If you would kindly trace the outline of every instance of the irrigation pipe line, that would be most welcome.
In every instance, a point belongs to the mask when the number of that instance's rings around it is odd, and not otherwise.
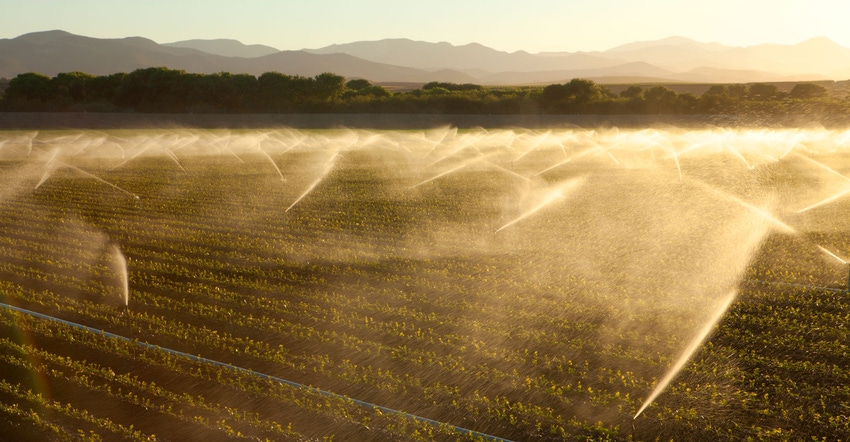
[[[0,307],[4,307],[10,310],[66,325],[108,337],[136,344],[143,348],[162,351],[189,359],[201,363],[223,367],[242,373],[273,381],[300,389],[306,390],[326,397],[348,401],[367,409],[381,411],[382,413],[398,415],[437,427],[447,427],[461,434],[482,438],[489,441],[504,442],[511,442],[510,440],[486,434],[393,409],[370,403],[284,379],[226,363],[143,342],[84,325],[6,304],[0,302]]]
[[[850,289],[850,288],[844,289],[831,287],[813,286],[808,285],[776,281],[772,281],[756,279],[746,279],[742,282],[749,283],[758,283],[762,284],[796,288],[813,289],[837,293],[847,293]]]
[[[510,440],[486,434],[389,408],[334,393],[314,387],[302,384],[226,363],[136,340],[102,330],[47,315],[0,302],[0,306],[10,310],[66,325],[115,339],[133,343],[143,348],[162,351],[189,359],[201,363],[223,367],[242,373],[312,392],[326,397],[348,401],[367,409],[378,410],[384,413],[398,415],[431,425],[436,427],[445,426],[463,434],[482,438],[489,441],[506,442],[511,442]],[[791,287],[813,289],[841,293],[845,293],[849,290],[782,282],[753,279],[747,279],[743,282],[758,283]]]

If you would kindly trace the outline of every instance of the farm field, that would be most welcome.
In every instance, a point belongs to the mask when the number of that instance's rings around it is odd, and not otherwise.
[[[448,127],[424,130],[227,130],[171,129],[78,131],[0,131],[0,437],[11,440],[731,440],[845,440],[850,438],[850,295],[847,291],[850,250],[850,131],[817,129],[457,129]]]

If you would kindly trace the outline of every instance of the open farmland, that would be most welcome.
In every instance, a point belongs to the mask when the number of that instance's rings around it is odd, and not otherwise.
[[[0,408],[0,433],[17,440],[223,440],[227,439],[332,440],[620,440],[687,439],[713,440],[850,439],[850,380],[848,270],[850,251],[850,131],[807,129],[644,129],[461,130],[441,128],[420,131],[156,129],[140,130],[0,132]],[[61,323],[7,306],[70,321]]]

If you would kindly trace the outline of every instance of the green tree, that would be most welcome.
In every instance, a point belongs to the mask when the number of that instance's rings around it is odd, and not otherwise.
[[[55,90],[56,95],[58,99],[72,101],[78,103],[88,100],[92,83],[95,77],[89,74],[78,72],[72,72],[68,73],[60,73],[55,77],[50,80]]]
[[[678,101],[678,96],[675,92],[664,86],[656,86],[649,89],[644,92],[644,98],[646,105],[646,110],[650,113],[670,113],[679,110]]]
[[[541,107],[547,112],[584,113],[591,111],[593,104],[602,100],[604,96],[602,90],[597,84],[590,80],[582,79],[572,79],[569,83],[563,84],[555,84],[547,86],[543,89],[540,98]]]
[[[789,93],[789,97],[797,99],[811,99],[824,98],[828,97],[828,90],[823,86],[812,83],[800,83],[795,85]]]
[[[218,112],[241,112],[247,110],[254,105],[258,90],[257,79],[251,75],[241,74],[236,75],[226,72],[196,77],[191,83],[194,88],[190,103],[200,111],[208,110]]]
[[[10,80],[7,88],[5,92],[5,99],[10,102],[17,101],[37,101],[46,102],[54,99],[56,95],[54,86],[51,82],[50,77],[37,73],[31,72],[21,74]]]
[[[187,75],[185,71],[160,67],[139,69],[128,74],[123,78],[116,94],[116,104],[143,112],[183,112],[187,110],[190,95],[196,88],[193,82],[200,78],[196,75]]]
[[[353,79],[346,82],[345,87],[350,90],[359,91],[367,88],[373,86],[368,80],[364,79]]]
[[[373,85],[367,80],[363,79],[355,79],[347,82],[345,86],[346,90],[343,95],[343,98],[362,97],[388,97],[392,94],[383,87],[379,86]]]
[[[641,97],[643,93],[643,89],[639,86],[633,85],[627,88],[619,93],[619,96],[623,98],[636,98]]]
[[[725,96],[723,97],[729,96],[729,88],[725,85],[713,85],[703,94],[709,96]]]
[[[98,76],[92,79],[87,90],[88,97],[93,101],[113,102],[120,86],[127,74],[125,73],[118,73],[105,76]]]
[[[309,101],[316,101],[317,94],[316,79],[297,76],[291,76],[277,72],[268,72],[261,75],[257,80],[258,96],[259,105],[263,110],[271,112],[295,112],[308,110]],[[345,78],[339,77],[343,82]]]
[[[330,102],[332,112],[337,99],[341,97],[345,90],[345,78],[338,75],[326,72],[318,75],[315,78],[315,90],[313,98],[320,102]]]
[[[444,89],[451,92],[472,91],[479,91],[483,90],[483,86],[475,84],[467,83],[463,84],[459,84],[448,82],[438,82],[429,82],[422,86],[422,90],[428,91],[433,89],[440,88]]]
[[[695,107],[702,112],[718,113],[727,111],[732,103],[732,99],[730,96],[730,89],[725,85],[712,85],[707,91],[703,93],[697,101]]]
[[[260,75],[257,80],[258,94],[258,100],[260,108],[266,111],[275,112],[284,112],[291,111],[294,98],[294,93],[293,88],[294,78],[290,76],[277,72],[267,72]]]
[[[762,101],[775,99],[779,97],[781,93],[777,86],[769,83],[755,83],[749,86],[749,98],[753,100]]]
[[[684,93],[678,94],[677,101],[677,107],[679,112],[692,113],[696,111],[699,100],[694,94],[690,93]]]
[[[733,84],[728,86],[728,91],[730,98],[737,99],[735,100],[740,100],[746,97],[748,93],[748,89],[746,85],[738,84]]]

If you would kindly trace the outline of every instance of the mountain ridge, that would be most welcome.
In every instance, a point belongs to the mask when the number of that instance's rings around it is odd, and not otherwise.
[[[524,51],[505,52],[476,43],[457,45],[446,42],[434,43],[403,38],[394,38],[329,45],[322,48],[282,51],[263,45],[246,45],[233,39],[190,40],[161,44],[140,36],[104,39],[75,35],[59,29],[25,34],[12,39],[0,39],[0,77],[10,78],[24,72],[37,72],[51,76],[61,72],[81,71],[95,75],[103,75],[149,67],[165,67],[199,73],[229,72],[256,75],[272,71],[294,75],[313,76],[323,72],[332,72],[350,78],[364,78],[373,82],[402,82],[423,83],[433,81],[488,84],[532,84],[564,82],[574,78],[641,78],[682,82],[744,83],[758,81],[845,79],[850,73],[850,50],[825,37],[817,37],[792,45],[767,44],[744,47],[735,47],[714,43],[702,43],[685,37],[675,36],[658,40],[627,43],[604,51],[531,53]]]
[[[269,46],[257,44],[250,45],[246,45],[235,39],[196,39],[186,40],[162,44],[163,46],[181,48],[187,48],[199,50],[214,55],[218,55],[231,57],[254,58],[281,52],[279,49]]]

